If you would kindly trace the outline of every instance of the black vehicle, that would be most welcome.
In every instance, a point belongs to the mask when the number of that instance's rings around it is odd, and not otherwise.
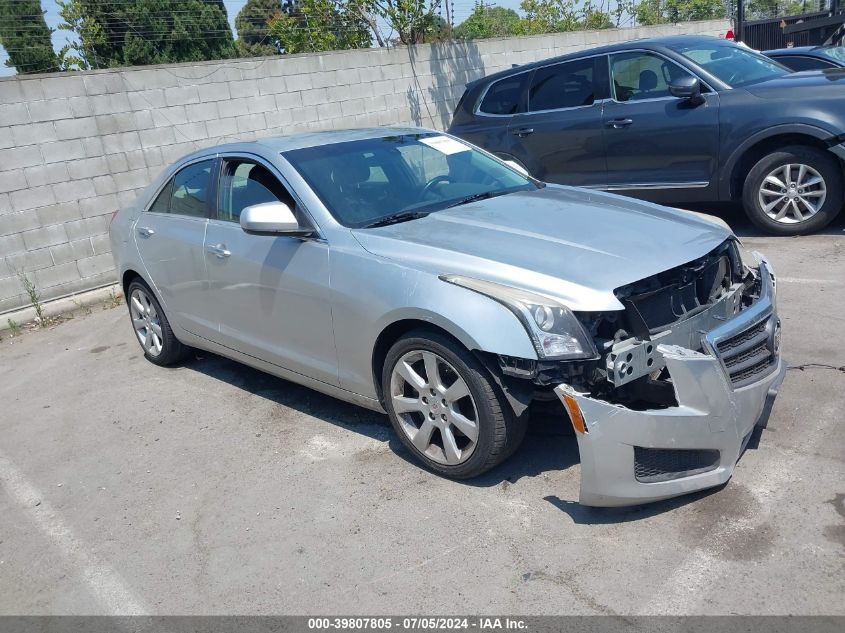
[[[766,51],[763,54],[779,62],[794,71],[819,70],[834,68],[845,68],[845,46],[808,46],[804,47],[785,48]]]
[[[845,150],[845,70],[796,73],[760,54],[725,40],[700,36],[680,36],[630,42],[589,50],[510,69],[469,84],[455,111],[450,132],[520,165],[541,180],[612,191],[665,204],[741,200],[751,220],[769,233],[787,235],[812,232],[828,224],[842,209]]]

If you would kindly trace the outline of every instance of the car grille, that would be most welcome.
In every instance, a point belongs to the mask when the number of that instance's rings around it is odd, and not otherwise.
[[[771,317],[764,320],[729,338],[717,343],[716,348],[724,364],[734,388],[738,388],[749,384],[772,368],[776,361],[772,346],[772,330],[769,326]]]
[[[636,480],[643,483],[652,483],[676,479],[714,470],[719,464],[720,454],[718,450],[703,449],[695,450],[667,449],[655,449],[635,446],[634,451],[635,473]]]

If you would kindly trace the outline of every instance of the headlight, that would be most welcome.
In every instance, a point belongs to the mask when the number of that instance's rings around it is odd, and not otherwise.
[[[528,291],[493,282],[455,275],[442,275],[442,280],[474,291],[489,297],[505,305],[520,319],[530,336],[540,358],[560,360],[569,359],[581,359],[597,357],[597,351],[590,336],[569,308],[554,299]]]

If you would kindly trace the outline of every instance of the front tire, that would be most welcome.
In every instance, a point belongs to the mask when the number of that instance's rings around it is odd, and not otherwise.
[[[134,332],[147,360],[157,365],[164,366],[171,365],[183,359],[190,350],[176,338],[162,308],[151,289],[140,278],[131,282],[127,290],[127,303]]]
[[[765,156],[756,163],[747,176],[743,190],[743,203],[749,219],[765,232],[775,235],[797,235],[815,232],[829,224],[841,211],[843,204],[843,184],[842,167],[836,158],[821,150],[805,146],[789,146],[777,150]]]
[[[475,357],[458,343],[442,334],[418,329],[400,338],[388,352],[382,374],[382,390],[385,406],[395,431],[406,448],[429,469],[441,475],[456,479],[471,478],[490,470],[515,451],[524,438],[526,421],[515,417],[496,384]]]

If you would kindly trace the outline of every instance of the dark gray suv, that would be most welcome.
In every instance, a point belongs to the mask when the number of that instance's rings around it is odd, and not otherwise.
[[[826,226],[842,210],[845,143],[845,69],[795,74],[771,59],[728,41],[704,36],[679,36],[629,42],[585,51],[506,70],[469,84],[455,111],[449,131],[519,165],[541,180],[605,190],[663,203],[711,202],[741,200],[750,219],[767,232],[784,235],[808,233]]]

